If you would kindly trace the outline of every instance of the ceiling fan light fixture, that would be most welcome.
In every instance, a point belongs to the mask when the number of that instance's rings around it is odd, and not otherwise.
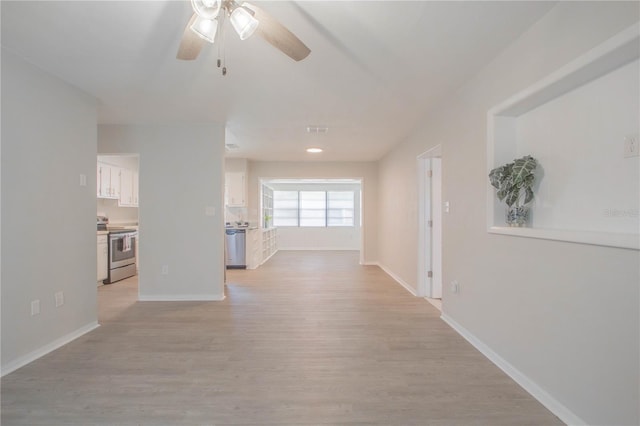
[[[201,38],[210,43],[214,43],[217,31],[218,25],[218,21],[214,19],[213,20],[209,19],[202,18],[201,16],[197,16],[197,17],[191,26],[190,29]]]
[[[250,12],[246,10],[243,6],[239,6],[234,9],[230,16],[230,20],[233,27],[240,37],[241,40],[244,40],[250,37],[255,31],[258,26],[259,22],[258,20],[254,18]]]
[[[212,20],[218,16],[221,6],[221,0],[191,0],[192,7],[195,13],[200,17],[205,19]]]

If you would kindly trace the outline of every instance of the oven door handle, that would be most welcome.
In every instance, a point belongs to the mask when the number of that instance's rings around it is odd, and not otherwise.
[[[117,239],[121,239],[125,237],[126,236],[132,237],[133,238],[138,236],[138,233],[136,232],[132,232],[130,233],[123,233],[113,234],[109,234],[109,238],[114,240]]]

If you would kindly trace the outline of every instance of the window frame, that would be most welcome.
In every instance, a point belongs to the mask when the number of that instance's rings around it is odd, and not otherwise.
[[[355,190],[319,190],[307,189],[287,190],[273,189],[273,227],[292,228],[354,228],[356,225],[356,197]],[[301,210],[303,210],[301,206],[301,192],[320,192],[324,194],[324,225],[312,226],[314,225],[302,225]],[[351,193],[351,206],[349,210],[352,212],[350,219],[351,223],[346,225],[342,225],[330,224],[330,211],[340,210],[335,208],[331,209],[329,195],[330,192],[344,192]],[[279,210],[284,210],[293,211],[293,208],[276,208],[276,192],[297,192],[296,225],[278,225],[276,219],[276,212]],[[307,209],[306,210],[321,210],[319,209]]]

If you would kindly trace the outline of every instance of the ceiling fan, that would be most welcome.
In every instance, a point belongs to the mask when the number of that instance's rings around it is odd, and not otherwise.
[[[176,57],[181,60],[195,60],[206,42],[213,43],[218,39],[224,39],[224,28],[225,20],[228,19],[242,41],[256,33],[272,45],[297,62],[305,58],[310,54],[310,49],[290,31],[273,17],[255,5],[244,2],[240,4],[233,0],[190,0],[194,12],[185,28]],[[222,67],[222,74],[226,75],[226,67]],[[218,58],[218,68],[222,61]]]

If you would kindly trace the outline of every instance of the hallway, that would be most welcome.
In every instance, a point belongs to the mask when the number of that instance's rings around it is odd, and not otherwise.
[[[413,297],[377,267],[358,265],[358,252],[279,252],[268,262],[256,270],[229,270],[225,302],[136,302],[137,284],[130,280],[99,288],[100,328],[9,375],[2,379],[2,423],[9,425],[133,425],[317,425],[321,424],[438,425],[555,425],[561,422],[438,318],[440,313],[423,299]]]

